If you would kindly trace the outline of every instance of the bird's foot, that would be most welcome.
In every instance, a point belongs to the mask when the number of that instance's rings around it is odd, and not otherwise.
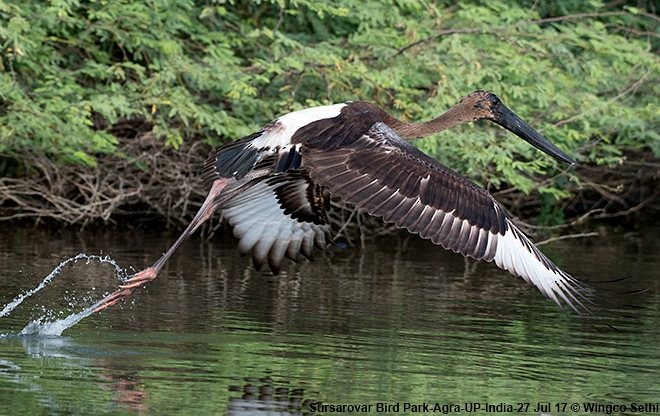
[[[152,266],[141,271],[137,273],[131,278],[126,280],[119,285],[119,289],[133,289],[138,287],[156,278],[158,274],[158,270]]]
[[[115,304],[124,298],[132,294],[133,289],[119,289],[114,292],[110,294],[100,301],[94,310],[94,312],[98,312],[107,308]]]
[[[97,312],[105,309],[117,303],[122,299],[131,295],[136,288],[156,278],[158,274],[158,269],[152,266],[137,273],[130,278],[124,281],[120,284],[118,289],[99,302],[93,312]]]

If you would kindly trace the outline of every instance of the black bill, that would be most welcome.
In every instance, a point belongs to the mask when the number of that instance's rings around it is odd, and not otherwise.
[[[544,152],[559,161],[573,165],[577,163],[574,159],[565,153],[544,137],[498,100],[498,102],[490,108],[493,114],[492,121],[496,123],[520,137],[538,149]]]

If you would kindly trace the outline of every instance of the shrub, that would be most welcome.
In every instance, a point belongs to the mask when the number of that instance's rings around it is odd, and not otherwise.
[[[17,177],[37,175],[24,155],[39,152],[53,159],[56,166],[74,162],[94,169],[99,158],[123,155],[119,142],[150,134],[160,139],[163,145],[178,148],[182,143],[202,141],[214,146],[246,135],[282,113],[309,106],[358,99],[372,101],[408,120],[428,119],[447,109],[466,93],[476,89],[491,90],[532,125],[584,164],[613,168],[628,163],[627,156],[645,154],[659,157],[657,19],[641,5],[606,7],[598,3],[567,0],[556,2],[455,2],[407,1],[295,0],[229,1],[131,0],[109,1],[54,0],[47,3],[32,0],[16,3],[0,1],[0,174]],[[547,212],[546,218],[558,218],[553,208],[569,202],[580,185],[605,196],[607,184],[585,181],[580,171],[568,170],[496,126],[481,124],[464,126],[417,143],[421,148],[456,170],[513,201],[526,194],[540,192],[543,205],[529,212]]]

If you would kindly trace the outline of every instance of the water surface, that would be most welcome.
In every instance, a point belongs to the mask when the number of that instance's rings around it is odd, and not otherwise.
[[[386,403],[403,413],[403,403],[509,405],[534,415],[536,406],[549,404],[552,414],[575,414],[565,405],[591,403],[615,405],[660,404],[660,323],[658,226],[642,232],[608,232],[603,238],[561,241],[542,247],[557,263],[574,274],[600,280],[633,275],[632,279],[605,287],[609,290],[648,287],[647,294],[631,296],[610,296],[613,303],[602,312],[617,330],[583,321],[559,309],[530,286],[489,264],[467,261],[421,240],[380,240],[367,249],[348,249],[318,255],[314,262],[288,266],[277,277],[253,270],[248,259],[238,256],[232,239],[192,239],[179,250],[157,279],[118,306],[86,318],[59,337],[15,337],[28,322],[42,316],[63,317],[85,308],[117,285],[112,265],[80,262],[65,267],[59,278],[0,321],[0,414],[309,414],[311,403],[372,405],[370,414],[376,414],[376,403]],[[0,307],[37,284],[61,261],[80,252],[111,256],[118,264],[138,270],[152,263],[176,236],[156,233],[47,231],[38,229],[3,228],[0,238]]]

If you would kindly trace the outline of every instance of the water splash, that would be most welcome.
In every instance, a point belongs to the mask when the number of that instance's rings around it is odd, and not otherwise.
[[[96,305],[93,305],[80,312],[72,314],[63,319],[59,319],[54,321],[49,321],[42,317],[35,320],[29,323],[23,328],[19,334],[20,335],[60,336],[63,331],[73,326],[86,317],[93,313]]]
[[[0,318],[9,314],[14,310],[26,299],[37,293],[51,283],[53,279],[57,277],[65,266],[70,263],[74,263],[82,259],[86,260],[86,264],[92,261],[111,264],[115,269],[115,275],[120,279],[125,278],[125,271],[112,258],[105,256],[88,255],[84,253],[81,253],[63,261],[49,274],[44,278],[38,286],[25,292],[15,298],[5,306],[0,313]],[[52,321],[43,316],[27,324],[18,335],[60,336],[63,331],[73,326],[94,312],[95,308],[99,305],[100,301],[88,307],[82,311],[70,315],[64,318]]]

